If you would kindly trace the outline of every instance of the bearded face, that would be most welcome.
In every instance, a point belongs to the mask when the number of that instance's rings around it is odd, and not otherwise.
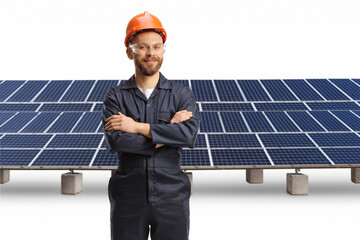
[[[152,76],[157,73],[160,69],[163,61],[163,56],[158,56],[153,53],[154,52],[149,50],[146,56],[135,55],[134,62],[135,66],[143,75],[148,76]]]
[[[130,47],[126,50],[129,58],[134,60],[135,67],[138,72],[145,76],[152,76],[157,73],[160,69],[163,61],[164,51],[153,47],[148,47],[150,46],[154,46],[158,43],[163,44],[162,37],[158,33],[151,31],[145,32],[139,34],[132,40],[130,44],[135,45],[142,45],[142,43],[145,43],[145,46],[148,46],[146,49],[141,49],[141,51],[133,51]]]

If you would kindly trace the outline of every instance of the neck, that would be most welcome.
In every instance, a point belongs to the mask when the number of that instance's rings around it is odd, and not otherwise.
[[[138,88],[145,89],[151,89],[155,88],[159,80],[160,75],[159,72],[158,72],[151,76],[146,76],[136,69],[135,76],[135,81]]]

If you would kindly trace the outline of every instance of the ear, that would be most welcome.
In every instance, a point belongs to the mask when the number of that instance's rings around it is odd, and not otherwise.
[[[132,48],[127,47],[126,52],[129,59],[132,60],[134,59],[133,53],[131,49]]]

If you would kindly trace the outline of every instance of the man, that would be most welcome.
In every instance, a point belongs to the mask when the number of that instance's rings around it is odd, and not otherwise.
[[[159,71],[163,61],[164,51],[164,45],[167,35],[158,18],[146,12],[133,17],[128,24],[125,41],[127,57],[135,62],[135,74],[126,82],[110,89],[104,99],[104,103],[102,119],[104,125],[106,142],[108,151],[118,153],[118,168],[115,174],[110,178],[108,191],[111,205],[111,240],[139,240],[148,239],[149,228],[152,240],[183,240],[188,239],[189,231],[189,209],[190,183],[186,174],[180,169],[181,151],[182,147],[193,147],[199,127],[200,119],[194,95],[187,86],[167,80]]]

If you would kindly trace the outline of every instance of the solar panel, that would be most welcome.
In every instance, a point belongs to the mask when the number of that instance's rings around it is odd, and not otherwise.
[[[7,111],[11,111],[15,112],[22,111],[29,111],[33,112],[37,110],[40,106],[40,104],[35,104],[23,103],[19,104],[8,103],[4,104],[0,104],[0,111],[4,112]]]
[[[66,150],[68,149],[62,150],[45,150],[40,153],[40,154],[32,164],[32,166],[44,166],[42,165],[49,166],[89,166],[90,163],[94,154],[95,154],[95,150]]]
[[[4,101],[5,100],[10,96],[15,93],[15,91],[21,87],[25,82],[26,81],[6,81],[0,85],[0,101]]]
[[[335,164],[359,164],[360,148],[325,148],[324,151],[332,160]]]
[[[255,107],[256,107],[257,111],[304,111],[308,110],[308,109],[304,103],[294,102],[296,103],[276,103],[271,102],[267,103],[254,103]]]
[[[327,80],[325,79],[307,79],[307,80],[323,97],[328,100],[351,100],[347,97],[342,93],[332,84]]]
[[[23,102],[31,101],[38,93],[47,83],[47,81],[31,81],[27,82],[13,95],[6,101],[9,102],[20,102],[25,101]]]
[[[71,83],[71,81],[50,81],[50,82],[42,92],[38,95],[34,101],[35,102],[57,102],[65,91],[69,86]]]
[[[242,117],[240,112],[221,112],[220,116],[221,115],[225,130],[225,132],[249,132],[249,130],[245,122]]]
[[[331,162],[323,155],[319,149],[305,148],[293,148],[291,149],[269,149],[267,150],[271,158],[275,165],[312,165],[331,164]]]
[[[317,122],[312,116],[307,113],[309,112],[288,112],[288,114],[293,120],[302,130],[303,131],[307,132],[318,131],[326,131],[326,129]]]
[[[276,131],[281,132],[299,132],[300,130],[292,120],[287,116],[285,112],[265,112],[265,113],[267,117],[272,123],[272,124],[276,130]]]
[[[299,99],[305,101],[320,100],[325,100],[307,83],[304,80],[300,79],[293,79],[289,80],[284,80],[284,81],[289,88],[294,92]]]
[[[280,80],[260,80],[261,82],[265,87],[275,101],[297,101],[297,99],[295,95],[291,93],[291,92],[287,86]]]
[[[329,147],[334,146],[332,147],[339,146],[360,146],[360,137],[354,133],[330,133],[326,134],[322,133],[314,133],[308,135],[316,142],[318,146],[323,147]]]
[[[254,111],[254,109],[250,103],[202,103],[202,110],[205,111]]]
[[[259,134],[259,136],[261,140],[265,147],[275,147],[279,148],[288,147],[315,147],[314,143],[304,134],[285,134],[281,133],[283,134]]]
[[[360,79],[300,79],[294,80],[266,79],[260,80],[175,80],[172,81],[190,86],[195,93],[201,118],[200,131],[193,149],[184,148],[182,153],[183,157],[181,165],[189,169],[221,167],[237,168],[258,166],[279,168],[295,166],[318,166],[331,167],[340,164],[360,164],[360,107],[359,98]],[[83,81],[54,80],[50,81],[0,81],[0,116],[1,166],[42,167],[50,166],[66,167],[70,166],[81,167],[107,168],[117,166],[117,154],[107,153],[101,121],[102,101],[108,89],[118,84],[119,80],[87,80]]]
[[[237,81],[241,88],[248,102],[249,101],[270,101],[270,97],[269,96],[265,91],[257,80],[239,80]]]
[[[214,165],[217,166],[225,166],[254,165],[271,165],[265,153],[262,149],[213,149],[215,150],[211,150],[212,157]]]
[[[342,90],[349,96],[354,100],[359,100],[360,98],[360,85],[353,82],[348,79],[329,79],[330,81]]]
[[[197,101],[218,101],[217,97],[216,96],[215,90],[214,88],[211,80],[200,80],[202,81],[195,80],[191,80],[191,86],[192,90],[194,93]]]
[[[244,101],[244,99],[241,94],[240,90],[238,86],[234,80],[214,80],[215,85],[220,99],[220,101]]]
[[[63,102],[76,102],[85,101],[87,96],[88,96],[92,87],[95,82],[94,80],[75,80],[70,86],[70,87],[66,92],[64,96],[62,97],[60,101]]]
[[[43,148],[47,142],[51,139],[52,135],[20,135],[6,134],[1,140],[1,147],[4,148]]]

